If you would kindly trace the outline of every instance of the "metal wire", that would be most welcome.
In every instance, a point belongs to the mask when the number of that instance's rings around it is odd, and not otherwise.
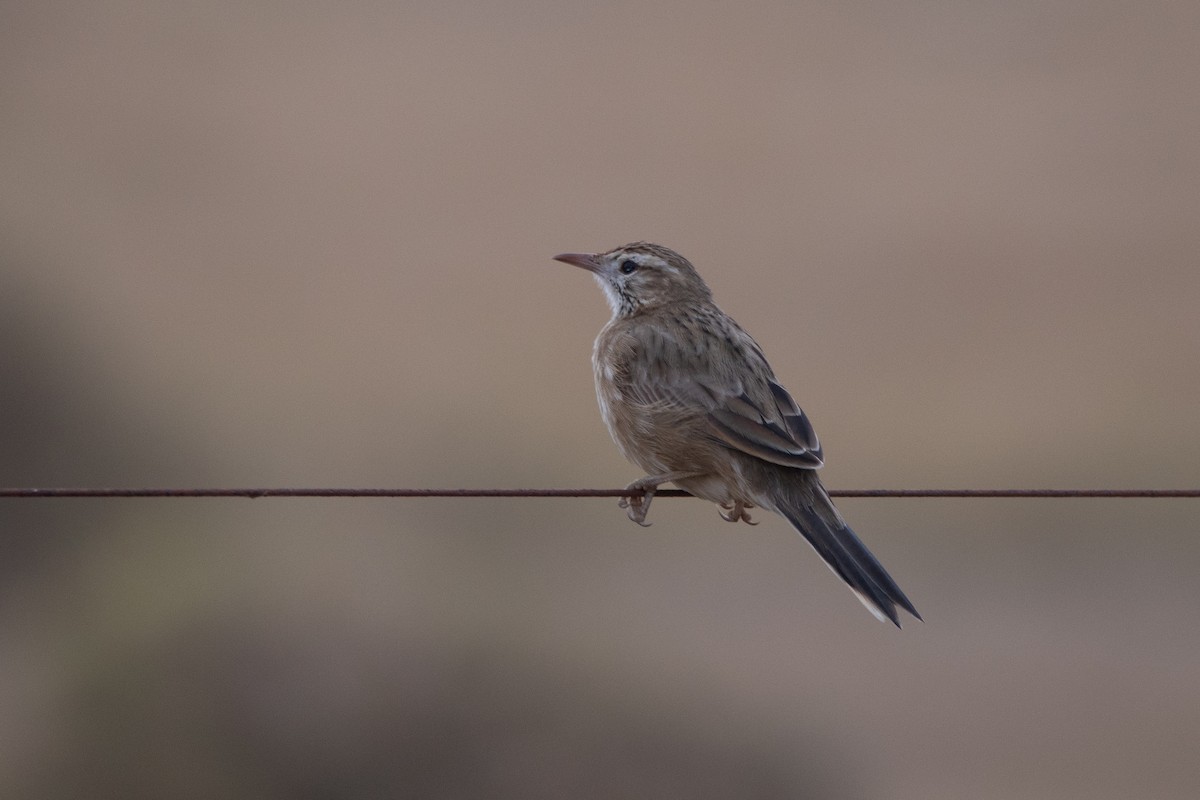
[[[359,498],[449,498],[542,497],[574,498],[638,496],[643,493],[625,489],[465,489],[299,488],[0,488],[0,498],[262,498],[270,497]],[[848,498],[1191,498],[1200,498],[1200,489],[846,489],[829,491],[830,496]],[[655,497],[691,497],[688,492],[675,489],[663,489],[656,493]]]

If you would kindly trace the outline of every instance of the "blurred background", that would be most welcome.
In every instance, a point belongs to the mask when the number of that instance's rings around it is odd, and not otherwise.
[[[595,409],[588,356],[608,309],[591,279],[549,257],[649,238],[690,256],[725,308],[754,334],[823,437],[829,487],[1193,487],[1200,483],[1200,135],[1200,4],[1163,2],[861,3],[255,2],[9,2],[0,6],[0,481],[2,486],[620,487],[640,475],[615,452]],[[734,528],[697,500],[659,500],[649,531],[631,524],[611,500],[265,500],[0,500],[0,793],[7,797],[244,798],[493,797],[1194,798],[1200,788],[1199,504],[1189,500],[841,500],[840,508],[926,616],[898,631],[875,621],[780,519]]]

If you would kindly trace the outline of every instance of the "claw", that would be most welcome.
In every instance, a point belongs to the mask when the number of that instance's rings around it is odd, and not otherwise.
[[[743,521],[750,525],[757,525],[758,523],[753,521],[746,509],[751,508],[753,505],[740,501],[733,501],[732,505],[719,504],[719,507],[726,510],[717,512],[725,521],[733,523]]]
[[[635,481],[626,488],[630,491],[639,491],[643,494],[620,498],[618,504],[620,508],[628,509],[628,518],[643,527],[650,527],[651,523],[645,521],[652,500],[657,490],[657,485],[646,485],[639,481]]]

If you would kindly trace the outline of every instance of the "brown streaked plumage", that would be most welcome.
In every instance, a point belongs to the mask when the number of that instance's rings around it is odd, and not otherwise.
[[[900,626],[896,605],[921,619],[916,609],[837,511],[814,471],[824,465],[821,445],[805,414],[777,381],[758,344],[714,303],[709,289],[686,257],[660,245],[638,242],[597,254],[565,253],[554,259],[592,271],[605,292],[614,313],[595,341],[593,363],[598,401],[604,421],[622,454],[649,474],[629,486],[646,494],[622,501],[631,519],[643,525],[656,487],[670,481],[695,495],[721,505],[725,520],[752,523],[747,509],[761,507],[786,517],[874,615]]]

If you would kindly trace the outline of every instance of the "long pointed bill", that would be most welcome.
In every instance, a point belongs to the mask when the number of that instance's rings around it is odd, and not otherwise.
[[[579,253],[563,253],[553,257],[554,260],[569,264],[594,272],[598,272],[600,268],[599,260],[595,254]]]

